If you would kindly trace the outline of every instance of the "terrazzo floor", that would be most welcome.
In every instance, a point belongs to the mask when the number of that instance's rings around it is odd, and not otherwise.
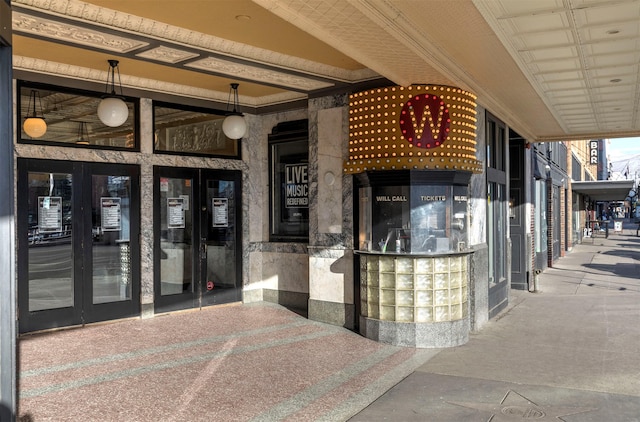
[[[24,336],[19,340],[19,421],[101,421],[340,421],[349,419],[432,357],[438,351],[396,347],[372,341],[343,328],[314,322],[277,305],[262,303],[258,304],[215,307],[145,319],[135,319],[68,330]]]

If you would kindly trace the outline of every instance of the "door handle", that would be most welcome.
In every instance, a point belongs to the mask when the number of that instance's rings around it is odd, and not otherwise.
[[[203,237],[202,239],[201,237],[200,251],[201,255],[201,259],[206,259],[207,255],[207,238]]]

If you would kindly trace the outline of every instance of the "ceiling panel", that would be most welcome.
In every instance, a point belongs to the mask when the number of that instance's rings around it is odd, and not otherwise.
[[[542,81],[550,82],[554,82],[573,81],[582,80],[583,76],[582,72],[578,71],[563,71],[559,72],[545,72],[547,73],[540,72],[535,75]]]
[[[633,0],[609,1],[586,1],[572,0],[552,2],[517,2],[506,0],[485,1],[475,0],[476,4],[528,79],[568,132],[585,136],[618,132],[623,126],[626,133],[640,133],[640,123],[637,116],[640,99],[638,92],[638,75],[640,71],[637,48],[640,34],[640,2]],[[586,107],[568,109],[566,106],[581,101],[591,105]],[[615,116],[609,115],[611,103],[619,110]],[[626,125],[621,126],[624,116],[628,117]],[[534,33],[525,33],[529,27]]]
[[[549,29],[548,31],[533,33],[521,34],[523,33],[515,33],[514,45],[521,47],[520,49],[529,51],[559,47],[569,47],[575,44],[575,39],[571,31],[565,30],[557,30]]]
[[[107,69],[107,58],[120,59],[122,77],[131,87],[153,91],[164,90],[185,96],[217,100],[227,97],[229,82],[240,82],[241,101],[259,109],[332,92],[348,92],[369,81],[407,85],[413,83],[435,83],[460,86],[479,95],[477,101],[530,141],[640,135],[640,0],[547,0],[525,1],[503,0],[246,0],[13,0],[15,61],[23,74],[67,74],[99,80]]]
[[[586,2],[584,7],[576,6],[573,10],[574,15],[581,25],[608,25],[617,26],[617,22],[631,22],[636,15],[640,14],[640,3],[636,1],[595,1],[590,3]]]
[[[550,74],[558,72],[563,72],[575,70],[579,70],[582,75],[582,65],[578,57],[575,58],[569,58],[543,61],[530,63],[528,70],[533,73],[532,76],[543,73]]]
[[[501,9],[501,14],[506,18],[512,18],[524,15],[532,15],[549,14],[563,10],[563,4],[562,0],[537,0],[534,2],[512,1],[498,2],[493,6]]]

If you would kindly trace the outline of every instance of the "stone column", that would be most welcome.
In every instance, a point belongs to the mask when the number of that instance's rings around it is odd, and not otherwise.
[[[342,95],[315,99],[309,101],[309,240],[309,298],[308,313],[309,319],[352,328],[355,324],[355,318],[353,264],[352,214],[353,190],[351,176],[343,176],[343,163],[348,155],[348,96]]]
[[[153,207],[142,205],[140,226],[141,230],[141,261],[140,265],[141,271],[141,314],[143,318],[154,316],[154,276],[153,253],[154,236],[153,229]],[[140,143],[141,155],[140,160],[141,194],[141,204],[153,204],[153,143],[154,139],[153,128],[153,105],[150,99],[140,98]]]

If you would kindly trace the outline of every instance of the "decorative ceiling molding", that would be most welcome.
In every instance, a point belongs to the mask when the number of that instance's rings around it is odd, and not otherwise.
[[[272,84],[305,91],[309,91],[331,87],[335,84],[307,78],[263,68],[258,68],[227,60],[212,57],[208,57],[185,64],[185,67],[193,68],[210,72],[220,73],[228,75],[234,75],[240,78],[259,82],[262,81],[270,81]]]
[[[199,54],[186,51],[164,46],[159,46],[159,47],[144,51],[136,54],[137,57],[158,61],[166,63],[174,64],[200,56]]]
[[[82,45],[118,53],[126,53],[146,47],[149,43],[105,33],[75,25],[58,22],[37,16],[32,16],[17,12],[13,14],[13,27],[14,31],[69,43]],[[252,66],[228,60],[210,57],[183,65],[183,66],[212,73],[229,75],[258,82],[268,81],[272,84],[304,91],[310,91],[332,87],[334,84],[265,68]],[[160,46],[134,54],[140,58],[174,64],[188,60],[199,56],[199,54],[165,46]]]
[[[27,57],[13,55],[13,69],[18,70],[74,79],[101,84],[107,79],[108,72],[82,67],[48,61]],[[121,74],[121,82],[124,88],[138,89],[158,93],[224,103],[228,103],[228,93],[197,88],[185,85],[169,83],[156,80],[147,79]],[[240,95],[239,102],[240,106],[265,107],[294,101],[307,99],[307,95],[294,92],[284,92],[284,93],[258,97],[248,97]]]
[[[120,53],[127,53],[148,46],[148,43],[134,39],[126,38],[76,25],[73,25],[36,16],[29,15],[15,11],[12,15],[12,23],[13,31],[24,34],[52,39],[56,41],[68,42],[94,48]]]
[[[353,71],[332,66],[272,51],[182,28],[166,24],[149,19],[97,6],[77,0],[13,0],[11,5],[21,7],[22,9],[55,14],[62,18],[70,19],[89,25],[97,25],[114,30],[129,33],[138,37],[146,37],[170,44],[179,45],[193,49],[200,49],[210,54],[214,53],[252,62],[257,65],[268,66],[338,81],[351,83],[369,80],[380,76],[373,71],[365,68]],[[14,28],[14,31],[20,32],[20,28]],[[75,42],[71,38],[68,42]]]

